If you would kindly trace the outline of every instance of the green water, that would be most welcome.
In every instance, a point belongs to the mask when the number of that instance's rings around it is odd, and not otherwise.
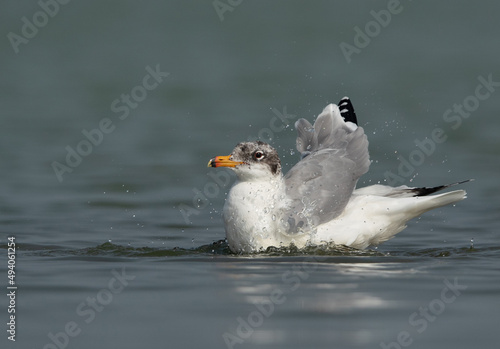
[[[8,290],[7,237],[16,237],[16,343],[9,340],[6,330],[0,337],[1,348],[201,348],[378,348],[382,347],[441,348],[492,347],[497,342],[500,238],[498,233],[500,146],[498,138],[500,26],[498,2],[443,1],[439,2],[225,1],[225,12],[211,1],[128,1],[55,3],[55,1],[5,3],[0,14],[1,111],[0,118],[0,157],[2,164],[0,187],[0,286]],[[234,176],[205,167],[212,156],[228,154],[239,141],[261,137],[279,150],[285,172],[296,162],[294,121],[301,116],[311,120],[328,104],[348,95],[370,142],[371,169],[360,181],[359,187],[393,179],[399,184],[433,186],[475,178],[461,187],[469,193],[465,201],[427,213],[390,241],[372,250],[276,248],[257,255],[234,255],[227,249],[220,212]],[[8,323],[8,296],[0,299],[0,318]]]

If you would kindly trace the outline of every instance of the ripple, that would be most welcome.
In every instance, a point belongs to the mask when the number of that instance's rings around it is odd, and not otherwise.
[[[490,246],[483,248],[466,247],[454,248],[429,248],[406,251],[402,250],[382,252],[374,250],[360,250],[341,245],[327,244],[315,246],[310,246],[300,249],[294,245],[276,247],[272,246],[263,251],[250,254],[236,254],[231,251],[226,240],[221,240],[194,248],[186,248],[176,247],[169,249],[162,248],[125,246],[108,242],[92,247],[80,249],[70,249],[56,245],[48,245],[26,244],[18,245],[18,251],[29,255],[53,257],[75,256],[130,257],[138,258],[143,257],[183,257],[206,256],[223,256],[263,258],[312,256],[333,257],[369,257],[363,262],[380,261],[377,257],[394,258],[404,262],[425,258],[447,258],[451,257],[460,258],[483,257],[491,255],[497,255],[500,250],[500,246]]]

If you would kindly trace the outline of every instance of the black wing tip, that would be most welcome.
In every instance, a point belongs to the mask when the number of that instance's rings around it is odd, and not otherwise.
[[[474,179],[470,179],[466,180],[450,184],[433,187],[429,187],[413,188],[410,191],[414,193],[413,197],[420,196],[426,196],[436,192],[447,188],[453,186],[465,183],[472,181],[474,181]]]
[[[339,109],[342,116],[345,122],[351,122],[357,125],[358,125],[357,119],[356,115],[354,111],[354,108],[349,98],[349,97],[346,96],[341,99],[338,104]]]

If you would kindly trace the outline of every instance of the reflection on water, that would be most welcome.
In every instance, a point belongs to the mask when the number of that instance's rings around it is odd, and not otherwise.
[[[109,271],[125,265],[136,278],[115,303],[98,316],[101,320],[127,310],[133,313],[121,320],[120,325],[132,329],[145,319],[132,316],[147,307],[150,323],[165,324],[166,332],[181,342],[188,332],[169,333],[170,324],[181,319],[190,323],[191,328],[206,328],[217,347],[223,347],[229,342],[243,345],[282,345],[289,346],[293,343],[305,343],[313,348],[332,341],[355,344],[362,346],[392,340],[398,331],[406,329],[410,315],[433,300],[442,288],[442,279],[454,277],[445,274],[436,278],[436,270],[444,266],[445,273],[449,273],[449,265],[463,265],[459,269],[465,270],[468,260],[498,255],[500,247],[444,249],[427,249],[399,252],[356,251],[340,247],[329,255],[322,249],[319,254],[300,252],[289,248],[260,254],[236,255],[231,252],[224,240],[190,249],[176,248],[168,249],[122,245],[108,242],[94,247],[79,249],[66,249],[54,246],[20,244],[19,258],[26,261],[32,259],[44,267],[43,272],[32,270],[39,277],[24,279],[24,289],[35,299],[46,299],[49,291],[54,297],[53,305],[59,304],[67,289],[79,292],[59,306],[57,326],[63,324],[76,313],[74,307],[91,295],[95,295],[109,279]],[[23,306],[22,311],[31,319],[41,320],[42,314]],[[465,302],[450,305],[440,318],[444,320]],[[44,340],[45,334],[58,328],[42,327],[38,336]],[[100,326],[96,321],[95,326],[89,326],[83,336],[87,336]],[[51,288],[44,287],[42,279],[50,280]],[[29,275],[26,269],[21,275]],[[471,280],[463,284],[472,285]]]
[[[278,344],[288,342],[300,333],[303,340],[329,340],[340,337],[346,340],[367,343],[376,337],[376,333],[362,327],[355,331],[345,332],[331,331],[329,335],[317,328],[301,324],[303,319],[323,318],[327,322],[361,314],[374,314],[378,311],[397,308],[400,303],[379,292],[370,292],[363,280],[367,278],[397,278],[402,274],[408,276],[416,272],[409,263],[405,263],[406,268],[401,268],[401,263],[369,263],[365,260],[360,263],[346,262],[343,257],[337,257],[338,263],[320,256],[304,256],[264,259],[249,258],[244,262],[233,265],[220,262],[217,275],[231,297],[230,302],[240,304],[238,315],[234,317],[223,336],[226,343],[245,342],[256,344]],[[282,322],[288,322],[292,317],[298,322],[284,331]]]

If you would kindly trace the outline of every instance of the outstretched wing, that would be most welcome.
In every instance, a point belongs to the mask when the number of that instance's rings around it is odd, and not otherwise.
[[[294,233],[311,229],[318,225],[331,220],[341,214],[348,202],[360,176],[367,172],[370,164],[367,138],[362,127],[357,127],[357,120],[350,100],[345,96],[338,105],[332,104],[328,105],[318,117],[313,126],[306,119],[299,119],[295,124],[298,135],[296,142],[297,150],[301,152],[302,158],[285,176],[286,191],[289,202],[286,213],[285,220],[288,226],[288,233]]]

